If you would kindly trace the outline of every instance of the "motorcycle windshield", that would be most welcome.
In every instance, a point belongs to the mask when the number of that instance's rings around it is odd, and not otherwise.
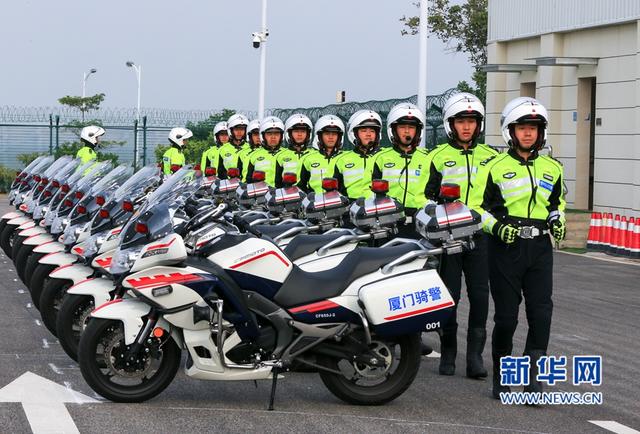
[[[161,179],[161,174],[159,168],[155,165],[150,165],[143,168],[132,176],[111,195],[102,197],[101,202],[104,203],[99,213],[96,213],[92,222],[92,234],[100,232],[109,228],[119,226],[125,223],[131,215],[131,211],[126,211],[123,207],[123,202],[127,200],[135,204],[144,198],[145,194],[157,184]]]
[[[173,175],[160,187],[150,195],[146,202],[132,217],[124,227],[120,235],[121,249],[128,249],[134,246],[142,245],[173,232],[173,217],[176,211],[185,204],[186,200],[198,190],[202,182],[202,176],[197,176],[190,166],[185,166]]]

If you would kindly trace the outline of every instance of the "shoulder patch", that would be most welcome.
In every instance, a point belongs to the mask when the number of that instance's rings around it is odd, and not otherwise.
[[[444,162],[444,165],[448,167],[452,167],[456,165],[456,161],[452,160],[451,160]]]
[[[351,168],[355,166],[355,164],[353,163],[347,163],[346,165],[345,163],[345,168]]]
[[[311,164],[311,167],[316,168],[320,166],[320,163],[319,162],[315,162]]]
[[[503,176],[504,178],[509,179],[513,178],[516,174],[515,172],[506,172],[508,173],[504,173]]]
[[[391,168],[395,166],[395,163],[391,162],[387,163],[386,164],[385,162],[384,167],[389,168]]]

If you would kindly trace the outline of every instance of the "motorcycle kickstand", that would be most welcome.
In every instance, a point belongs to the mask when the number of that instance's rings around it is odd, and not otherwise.
[[[273,411],[274,409],[274,404],[276,389],[279,370],[277,366],[272,369],[272,385],[269,402],[268,411]]]

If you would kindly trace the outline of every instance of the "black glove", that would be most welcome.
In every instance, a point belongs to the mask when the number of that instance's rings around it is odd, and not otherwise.
[[[565,239],[566,233],[566,224],[559,216],[548,221],[548,225],[553,236],[557,243]]]
[[[515,240],[518,234],[518,229],[512,225],[500,223],[496,223],[493,229],[493,233],[501,239],[504,243],[508,244],[512,244]]]

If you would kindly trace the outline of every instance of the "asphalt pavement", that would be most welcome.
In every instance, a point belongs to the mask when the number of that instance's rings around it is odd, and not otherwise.
[[[536,406],[504,405],[490,397],[490,380],[470,380],[465,377],[464,346],[468,301],[464,295],[459,310],[459,347],[456,376],[448,377],[438,376],[438,353],[423,358],[421,369],[414,383],[401,397],[382,407],[363,407],[347,405],[333,396],[314,373],[288,373],[278,384],[275,411],[267,411],[270,382],[211,382],[188,379],[181,370],[172,384],[156,398],[143,404],[116,404],[97,396],[85,383],[76,364],[66,356],[57,341],[41,323],[38,311],[31,305],[28,290],[18,279],[12,261],[0,252],[0,397],[7,396],[10,383],[29,372],[54,382],[70,393],[81,392],[93,403],[75,396],[61,408],[40,401],[35,410],[24,402],[37,400],[28,381],[12,383],[25,395],[20,402],[0,402],[0,433],[29,433],[39,425],[32,414],[41,414],[39,423],[56,425],[57,417],[42,416],[56,414],[63,420],[67,411],[80,433],[110,433],[299,432],[373,433],[390,432],[478,433],[482,432],[577,433],[634,432],[623,429],[640,430],[640,363],[640,342],[636,334],[640,324],[640,266],[560,253],[554,256],[554,311],[549,354],[571,358],[575,355],[601,355],[603,360],[602,386],[574,385],[568,382],[548,387],[547,391],[603,392],[603,405],[553,405]],[[522,353],[526,329],[523,305],[513,354]],[[437,335],[431,334],[425,338],[438,350]],[[490,366],[490,345],[488,341],[484,354],[486,365]],[[3,196],[0,202],[1,213],[11,210]],[[610,431],[589,421],[609,421]],[[490,311],[489,334],[493,323]]]

